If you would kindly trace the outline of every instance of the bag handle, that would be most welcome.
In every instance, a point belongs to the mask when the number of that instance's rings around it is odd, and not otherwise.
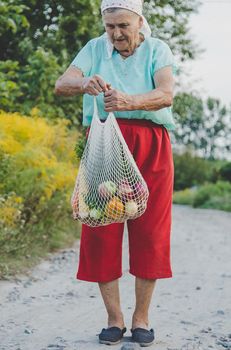
[[[94,105],[93,110],[93,118],[98,121],[98,122],[102,124],[102,123],[99,117],[98,109],[97,104],[97,99],[95,95],[93,98],[94,101],[93,104]],[[113,112],[109,112],[107,117],[105,121],[105,122],[109,119],[113,117],[115,118],[114,114]]]
[[[97,100],[95,95],[93,99],[94,99],[94,105],[93,114],[93,118],[95,118],[99,119],[98,113]]]

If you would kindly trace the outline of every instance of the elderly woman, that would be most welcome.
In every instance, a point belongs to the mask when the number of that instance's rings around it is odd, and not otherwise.
[[[136,277],[135,282],[136,303],[131,326],[132,339],[143,347],[154,343],[154,330],[149,328],[148,312],[155,284],[157,279],[172,277],[170,258],[170,239],[173,180],[173,166],[171,146],[168,130],[175,129],[170,107],[173,99],[173,56],[167,44],[160,40],[152,37],[148,23],[142,15],[142,0],[103,0],[101,6],[102,17],[105,29],[105,34],[88,42],[77,55],[67,70],[56,82],[56,93],[65,96],[84,94],[83,103],[83,126],[89,126],[93,115],[93,100],[96,95],[100,118],[106,119],[109,111],[113,111],[126,142],[148,186],[150,194],[146,211],[141,217],[127,222],[129,238],[130,268],[129,272]],[[118,344],[126,330],[120,304],[119,287],[119,279],[122,275],[121,259],[122,241],[124,225],[119,223],[93,228],[82,224],[79,266],[76,278],[98,283],[108,315],[108,327],[103,329],[99,335],[99,342],[107,344]]]

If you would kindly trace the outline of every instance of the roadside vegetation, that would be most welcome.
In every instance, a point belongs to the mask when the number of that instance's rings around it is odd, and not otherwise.
[[[68,67],[80,49],[91,39],[103,33],[100,10],[100,1],[79,0],[63,1],[42,0],[36,1],[0,0],[0,194],[0,278],[6,278],[35,264],[40,257],[45,257],[47,253],[71,245],[79,235],[80,225],[72,219],[70,199],[78,169],[78,159],[82,154],[85,143],[85,129],[81,126],[82,118],[82,96],[67,97],[55,96],[54,91],[55,81]],[[174,203],[189,204],[194,207],[213,208],[230,211],[231,173],[230,159],[231,141],[231,111],[217,99],[210,96],[206,101],[194,91],[186,91],[183,86],[178,86],[178,92],[174,100],[173,111],[177,129],[171,134],[174,154],[175,170]],[[179,59],[177,74],[184,77],[185,72],[181,69],[181,62],[193,60],[201,49],[191,39],[188,23],[191,15],[197,11],[199,1],[187,0],[169,2],[166,12],[166,1],[160,0],[153,1],[145,0],[144,5],[144,12],[151,26],[153,35],[165,41],[171,48],[175,57]]]
[[[57,119],[53,122],[37,116],[35,110],[30,117],[23,116],[17,113],[0,112],[0,277],[7,276],[13,271],[18,272],[25,267],[32,266],[39,256],[45,256],[47,252],[56,250],[61,247],[71,245],[79,234],[79,225],[73,221],[70,203],[70,198],[74,185],[75,178],[77,174],[78,163],[75,155],[74,148],[78,132],[67,129],[69,122],[64,119]]]
[[[174,154],[175,170],[175,188],[173,202],[177,204],[181,204],[190,205],[194,207],[218,209],[226,211],[231,211],[231,162],[215,160],[207,160],[193,156],[188,152],[181,155]]]

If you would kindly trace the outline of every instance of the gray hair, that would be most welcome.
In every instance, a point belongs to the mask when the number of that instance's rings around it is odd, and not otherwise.
[[[113,8],[109,8],[103,11],[103,14],[109,13],[113,13],[119,11],[117,10],[121,10],[121,8],[117,7],[111,7]]]
[[[137,16],[140,16],[134,12],[130,10],[118,7],[113,7],[111,8],[106,9],[103,11],[103,15],[107,14],[108,13],[113,13],[117,12],[121,10],[127,11]]]

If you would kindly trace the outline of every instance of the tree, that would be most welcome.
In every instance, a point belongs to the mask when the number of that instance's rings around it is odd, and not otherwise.
[[[222,158],[226,158],[231,148],[231,112],[226,109],[218,99],[209,97],[205,102],[198,96],[186,93],[180,93],[175,98],[173,111],[177,126],[174,135],[175,141],[178,146],[191,146],[196,150],[198,154],[208,159]]]
[[[144,4],[145,13],[148,20],[151,25],[153,35],[167,42],[173,51],[180,59],[182,61],[195,58],[198,51],[190,36],[188,24],[189,20],[191,14],[196,12],[200,4],[200,2],[196,0],[157,0],[153,1],[147,0]]]
[[[50,117],[65,117],[72,120],[76,124],[80,122],[81,106],[81,98],[77,97],[71,98],[61,98],[54,95],[54,83],[58,76],[66,69],[78,50],[82,47],[83,43],[99,33],[100,29],[99,19],[99,1],[76,0],[68,2],[48,0],[25,0],[22,5],[21,0],[1,0],[0,5],[0,79],[0,108],[10,111],[19,111],[26,114],[30,113],[31,108],[38,107],[43,115]],[[89,19],[91,15],[91,24],[89,27]]]
[[[2,78],[0,85],[0,109],[3,108],[7,111],[18,111],[29,114],[31,108],[36,107],[45,115],[50,118],[63,117],[70,119],[75,124],[81,124],[81,97],[67,98],[54,96],[54,83],[58,76],[65,70],[81,47],[91,38],[101,34],[103,30],[100,12],[100,0],[74,0],[70,1],[52,0],[24,0],[22,5],[22,0],[0,0],[0,78]],[[178,0],[173,1],[157,0],[154,7],[153,0],[145,1],[145,12],[152,26],[154,35],[167,41],[177,55],[182,59],[195,57],[195,48],[191,40],[187,35],[188,31],[187,25],[190,14],[196,10],[196,2],[191,0]]]
[[[3,21],[0,33],[0,41],[1,47],[0,60],[7,60],[5,59],[17,60],[23,64],[28,56],[34,50],[39,47],[51,50],[57,57],[62,65],[65,56],[69,60],[80,48],[82,44],[99,33],[100,26],[98,18],[99,16],[99,5],[100,1],[78,0],[73,0],[69,2],[65,2],[60,0],[24,0],[22,5],[20,0],[1,0],[0,13],[11,25],[5,26]],[[30,50],[25,53],[25,49]],[[91,20],[89,25],[89,16]]]
[[[188,150],[182,154],[174,153],[174,190],[178,191],[181,190],[202,184],[206,181],[211,181],[214,169],[213,168],[213,163],[193,155]]]
[[[0,29],[1,43],[5,42],[4,41],[3,34],[8,33],[8,34],[12,33],[14,34],[20,29],[18,28],[22,28],[24,29],[29,27],[29,24],[26,17],[23,13],[26,9],[26,6],[21,4],[16,1],[8,0],[10,1],[2,0],[0,3]],[[5,52],[1,51],[2,55]],[[6,37],[5,40],[6,42]]]
[[[67,50],[68,60],[91,38],[96,36],[103,31],[100,12],[100,0],[73,0],[69,2],[65,2],[60,0],[24,0],[23,3],[19,0],[1,0],[0,13],[1,24],[0,25],[0,41],[1,47],[0,60],[4,60],[8,59],[21,61],[25,54],[25,48],[29,49],[29,53],[39,46],[49,49],[62,61],[65,55],[61,55],[64,49]],[[190,14],[196,11],[198,5],[198,1],[192,0],[177,0],[171,1],[161,0],[151,1],[153,0],[145,1],[144,7],[146,15],[151,25],[154,35],[167,41],[173,49],[175,53],[179,55],[182,60],[195,57],[196,50],[189,35],[189,29],[187,26]],[[16,48],[20,49],[19,54]]]
[[[222,105],[219,99],[212,98],[208,98],[205,103],[204,116],[204,124],[203,122],[204,129],[202,133],[201,140],[201,147],[204,153],[204,157],[212,159],[219,158],[227,156],[227,154],[231,149],[231,126],[230,128],[231,116],[230,111],[227,111],[226,107]]]

